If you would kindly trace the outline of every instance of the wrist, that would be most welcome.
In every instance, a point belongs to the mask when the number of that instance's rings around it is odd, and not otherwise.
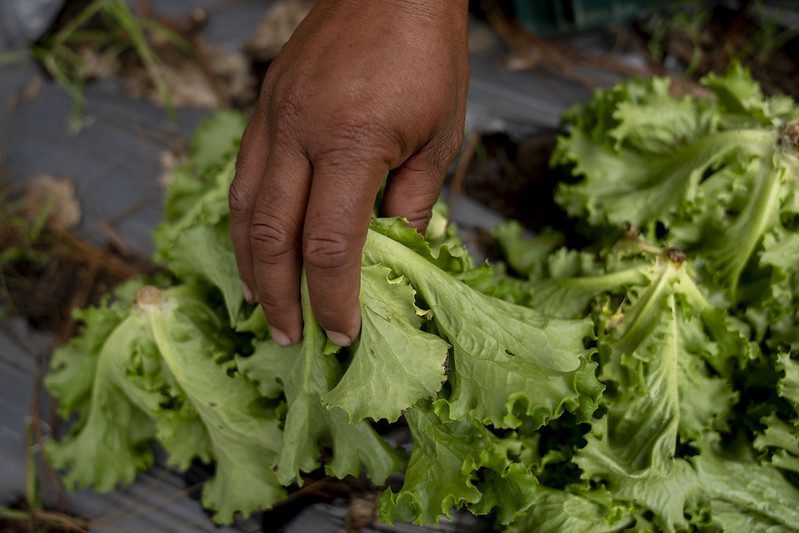
[[[363,12],[373,10],[380,13],[385,17],[407,16],[416,17],[423,20],[429,21],[433,19],[452,20],[460,20],[467,21],[469,0],[318,0],[317,6],[323,4],[328,8],[336,9],[343,6]]]

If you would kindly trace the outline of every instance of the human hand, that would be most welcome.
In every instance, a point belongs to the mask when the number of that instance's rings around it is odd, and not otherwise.
[[[319,0],[268,70],[256,110],[244,133],[230,194],[232,234],[238,267],[245,287],[245,297],[261,304],[275,341],[286,346],[301,340],[300,272],[305,268],[311,304],[317,319],[333,342],[346,346],[358,335],[360,327],[359,293],[361,255],[377,193],[387,178],[381,211],[388,216],[403,216],[419,231],[426,226],[449,164],[455,159],[462,139],[468,81],[467,0]]]

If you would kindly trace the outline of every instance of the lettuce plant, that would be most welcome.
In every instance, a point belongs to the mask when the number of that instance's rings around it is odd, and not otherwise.
[[[396,219],[373,219],[364,248],[361,278],[362,335],[345,350],[329,342],[314,318],[303,282],[304,336],[302,343],[283,349],[271,340],[262,311],[244,302],[230,241],[226,199],[242,117],[227,113],[210,118],[195,134],[190,162],[177,170],[167,192],[164,222],[155,230],[156,258],[168,274],[122,285],[100,306],[76,312],[84,327],[79,335],[55,353],[46,384],[58,401],[60,415],[78,419],[62,442],[48,442],[47,451],[69,485],[111,491],[153,464],[152,445],[164,448],[169,465],[184,470],[194,460],[215,464],[214,475],[204,486],[202,501],[220,523],[276,503],[308,473],[321,468],[330,476],[366,475],[378,487],[390,476],[402,473],[402,485],[385,489],[378,505],[380,520],[434,524],[460,507],[513,531],[724,530],[787,530],[799,523],[799,213],[796,179],[799,108],[787,98],[765,98],[746,72],[736,65],[726,74],[705,79],[709,97],[673,97],[666,79],[636,80],[596,92],[590,101],[571,110],[552,161],[574,175],[560,187],[556,199],[573,219],[582,249],[554,229],[530,238],[512,221],[495,229],[507,264],[476,265],[439,206],[425,236]],[[410,454],[388,441],[380,427],[408,427]]]

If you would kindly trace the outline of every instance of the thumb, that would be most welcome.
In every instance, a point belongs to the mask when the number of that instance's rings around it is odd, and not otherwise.
[[[410,226],[421,232],[425,230],[431,216],[433,206],[437,200],[445,178],[447,166],[450,161],[435,160],[428,151],[423,149],[405,161],[402,165],[391,172],[387,182],[382,201],[382,214],[390,217],[394,216],[406,218]]]

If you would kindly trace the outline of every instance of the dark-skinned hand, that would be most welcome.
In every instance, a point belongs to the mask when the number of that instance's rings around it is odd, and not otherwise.
[[[300,277],[304,267],[313,313],[332,341],[347,346],[357,337],[360,327],[359,293],[361,255],[376,197],[385,181],[381,214],[405,217],[414,228],[425,229],[448,167],[458,153],[462,137],[468,81],[467,4],[466,0],[319,0],[271,65],[264,82],[257,107],[243,135],[230,197],[232,236],[246,299],[260,302],[276,342],[285,346],[298,342],[302,336]]]

